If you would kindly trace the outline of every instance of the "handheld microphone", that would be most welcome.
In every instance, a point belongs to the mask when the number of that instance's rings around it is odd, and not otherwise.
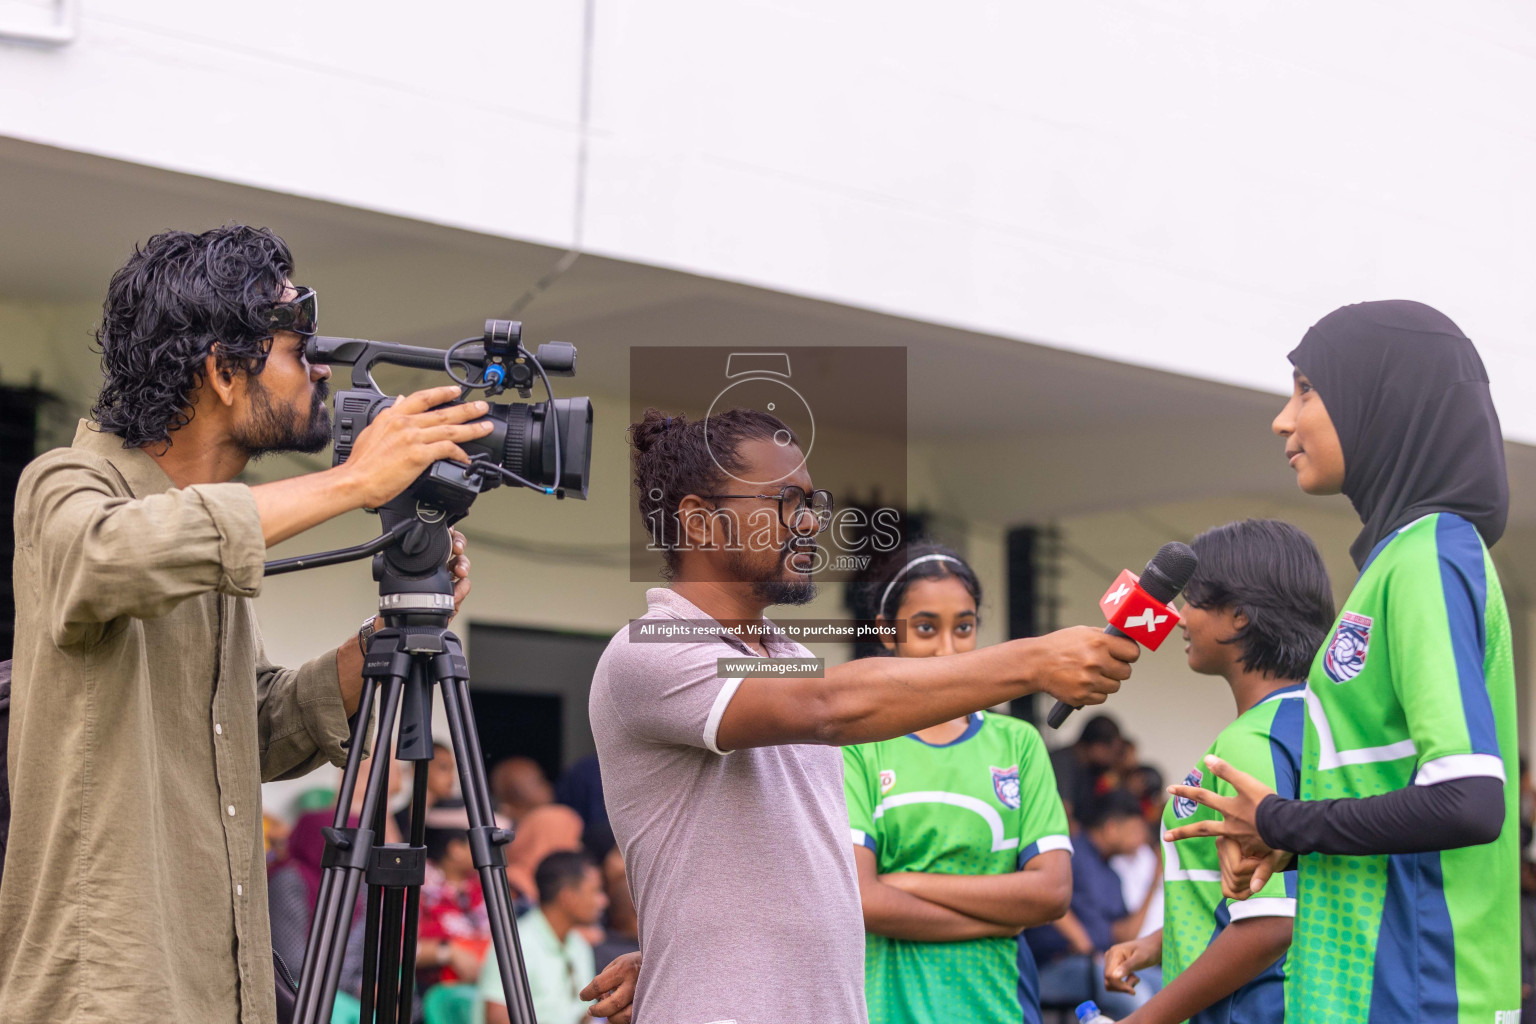
[[[1137,580],[1131,583],[1129,570],[1123,574],[1102,603],[1111,620],[1104,633],[1131,638],[1154,650],[1172,629],[1176,621],[1170,613],[1166,606],[1177,597],[1192,577],[1197,565],[1197,556],[1187,544],[1171,541],[1158,550]],[[1058,700],[1051,709],[1047,721],[1052,728],[1059,729],[1076,708]],[[1140,627],[1127,634],[1121,626],[1143,627],[1147,635],[1142,636]]]

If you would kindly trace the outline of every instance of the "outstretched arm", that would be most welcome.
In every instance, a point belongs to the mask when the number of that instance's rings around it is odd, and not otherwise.
[[[866,658],[828,668],[824,678],[743,678],[720,719],[717,738],[721,750],[799,743],[846,745],[893,738],[1034,692],[1047,692],[1077,707],[1102,703],[1128,676],[1140,651],[1135,642],[1086,627],[1075,627],[1039,637],[1015,640],[970,652],[939,658]]]
[[[394,498],[435,461],[443,458],[466,463],[470,460],[458,443],[482,438],[495,427],[489,420],[481,420],[489,406],[484,400],[445,406],[459,397],[459,387],[451,385],[419,391],[403,397],[379,413],[358,436],[347,462],[328,470],[250,487],[266,546],[272,546],[343,513],[359,508],[374,508]]]
[[[1250,891],[1258,892],[1282,860],[1277,851],[1353,854],[1409,853],[1477,845],[1497,839],[1503,823],[1503,781],[1486,777],[1456,779],[1425,786],[1414,786],[1368,798],[1316,801],[1284,800],[1262,783],[1219,758],[1208,755],[1206,765],[1236,789],[1233,796],[1222,796],[1201,787],[1170,786],[1170,794],[1195,801],[1220,813],[1223,818],[1202,821],[1172,829],[1165,837],[1171,841],[1211,835],[1230,841],[1240,852],[1251,872]],[[1251,893],[1229,891],[1224,877],[1224,890],[1229,898],[1242,899]]]

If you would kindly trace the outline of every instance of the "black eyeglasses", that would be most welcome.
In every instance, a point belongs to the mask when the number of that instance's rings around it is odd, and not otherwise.
[[[299,292],[291,301],[274,303],[268,316],[268,325],[272,331],[289,331],[305,337],[313,337],[318,331],[318,308],[316,292],[311,287],[295,286]]]
[[[802,532],[813,523],[818,533],[827,529],[831,522],[834,506],[834,499],[830,491],[823,489],[812,490],[808,493],[797,485],[786,485],[776,494],[706,494],[698,496],[709,499],[732,498],[751,498],[767,500],[776,500],[779,504],[779,516],[781,524],[796,532]]]

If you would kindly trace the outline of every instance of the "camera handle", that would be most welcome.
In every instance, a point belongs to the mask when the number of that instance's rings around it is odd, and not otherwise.
[[[306,359],[313,364],[351,364],[352,387],[378,389],[371,376],[372,366],[379,361],[417,369],[440,370],[444,368],[445,350],[351,338],[313,336],[306,345]],[[486,358],[484,346],[482,342],[477,352],[473,344],[465,344],[461,358],[468,363],[482,364]],[[478,343],[480,339],[466,339]]]
[[[383,551],[391,545],[401,540],[417,526],[411,520],[401,520],[373,540],[352,547],[268,561],[264,566],[264,575],[268,576],[343,563],[362,559]]]

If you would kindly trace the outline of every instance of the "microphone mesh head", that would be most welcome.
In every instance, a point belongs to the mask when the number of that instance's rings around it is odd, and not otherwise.
[[[1139,580],[1140,586],[1148,595],[1165,604],[1177,597],[1194,574],[1198,561],[1197,556],[1189,546],[1180,542],[1169,542],[1159,549],[1147,565]]]

